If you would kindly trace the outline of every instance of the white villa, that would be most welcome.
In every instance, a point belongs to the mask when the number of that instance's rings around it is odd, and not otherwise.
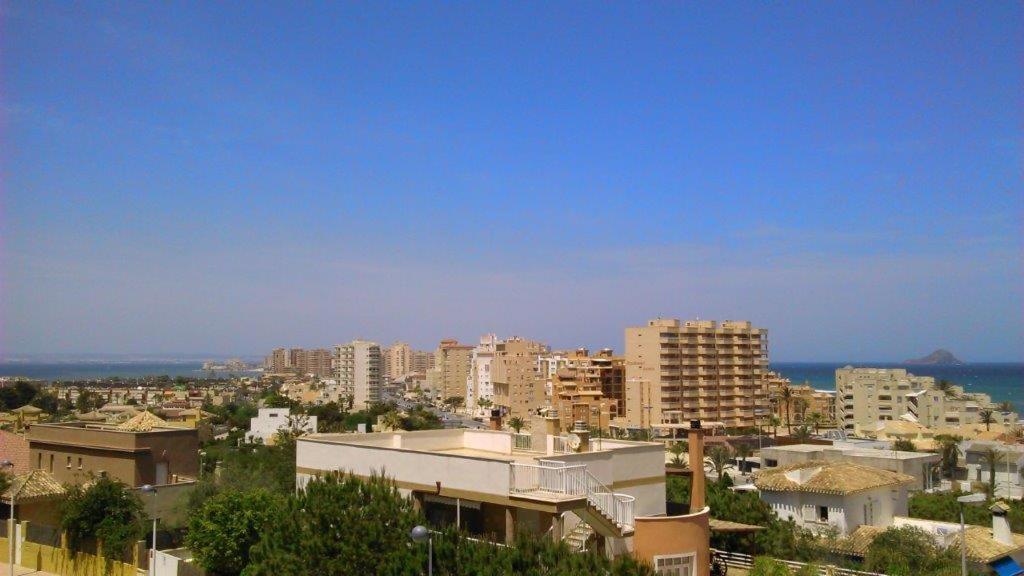
[[[321,434],[299,437],[297,444],[297,484],[301,487],[317,475],[341,470],[364,478],[381,473],[392,479],[402,493],[411,496],[433,525],[456,524],[467,532],[500,541],[509,541],[517,531],[524,530],[565,540],[574,549],[600,549],[611,556],[630,552],[656,566],[680,568],[675,574],[705,576],[708,569],[709,518],[703,499],[703,474],[694,474],[695,496],[688,515],[666,516],[664,447],[660,443],[588,438],[587,431],[578,429],[569,437],[558,435],[558,416],[535,417],[530,435],[502,431],[457,429],[365,434]],[[690,432],[691,458],[703,459],[703,439],[699,426]]]
[[[245,436],[246,442],[253,443],[257,442],[267,444],[272,443],[275,436],[280,430],[295,429],[300,430],[305,433],[315,433],[317,429],[317,417],[301,415],[293,417],[288,408],[261,408],[258,412],[258,416],[250,419],[250,429]]]
[[[763,470],[754,475],[754,484],[760,492],[762,500],[769,504],[780,518],[794,520],[797,525],[822,533],[834,530],[840,536],[848,535],[862,525],[888,527],[896,515],[907,515],[907,486],[916,482],[913,476],[844,461],[808,461],[787,466]]]

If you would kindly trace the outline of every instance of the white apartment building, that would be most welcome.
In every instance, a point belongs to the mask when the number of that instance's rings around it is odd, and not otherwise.
[[[1024,497],[1024,479],[1020,473],[1024,468],[1024,445],[1003,443],[998,441],[968,440],[960,443],[963,464],[966,471],[965,480],[988,483],[994,467],[994,494],[998,497],[1017,499]]]
[[[255,443],[272,444],[275,436],[281,431],[290,429],[304,433],[317,433],[317,416],[300,415],[292,416],[289,408],[260,408],[256,417],[250,419],[250,429],[245,436],[246,443]]]
[[[940,456],[934,453],[899,451],[877,448],[856,447],[835,443],[831,446],[804,444],[768,447],[759,450],[760,461],[763,469],[791,466],[813,461],[838,462],[850,462],[914,477],[914,482],[908,485],[908,490],[925,490],[936,487],[940,482],[933,470],[940,460]]]
[[[377,343],[363,340],[355,340],[347,344],[335,346],[334,363],[335,376],[338,381],[340,394],[339,403],[345,401],[347,397],[351,397],[353,410],[364,410],[371,404],[379,401],[383,384],[382,375],[383,370],[381,348]]]
[[[836,415],[838,424],[848,431],[870,433],[877,429],[877,422],[907,419],[933,429],[979,423],[981,411],[985,409],[991,410],[995,423],[1011,425],[1017,421],[1017,413],[1000,411],[987,394],[965,392],[961,387],[955,386],[948,392],[937,389],[934,377],[910,375],[905,369],[871,368],[857,368],[847,366],[836,370]]]
[[[466,406],[472,410],[477,410],[479,400],[485,399],[493,402],[494,392],[491,376],[492,363],[499,341],[495,334],[488,334],[480,337],[480,343],[472,350],[469,374],[467,378],[465,398]]]
[[[509,542],[519,530],[567,541],[574,549],[600,549],[612,556],[629,553],[654,564],[669,562],[690,568],[681,574],[707,574],[709,525],[708,510],[703,501],[703,474],[695,475],[691,513],[667,517],[663,444],[591,438],[580,428],[575,437],[559,436],[557,418],[535,417],[530,434],[485,430],[457,429],[365,434],[319,434],[299,438],[296,459],[297,484],[300,488],[316,476],[337,470],[363,477],[383,473],[394,481],[402,494],[411,496],[433,526],[454,524],[473,535]],[[702,470],[703,444],[701,429],[690,431],[691,463],[695,470]]]
[[[769,505],[780,519],[792,520],[799,526],[820,533],[835,531],[840,536],[849,535],[862,525],[888,527],[896,515],[907,515],[907,485],[914,483],[914,477],[850,462],[809,461],[784,467],[762,470],[754,475],[754,484],[760,492],[761,499]]]

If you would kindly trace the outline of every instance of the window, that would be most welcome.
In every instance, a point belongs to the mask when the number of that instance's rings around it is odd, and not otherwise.
[[[78,469],[81,470],[83,469],[83,459],[84,458],[80,457],[78,459]]]
[[[37,464],[36,469],[42,470],[42,461],[43,457],[42,453],[38,453],[40,454],[37,454]]]
[[[775,459],[766,458],[768,459],[765,459],[765,466],[770,468],[773,467],[777,467],[779,462]]]
[[[66,459],[66,469],[71,469],[72,465],[72,458],[71,456],[67,456]]]
[[[54,454],[51,453],[49,457],[49,472],[52,473],[54,469],[54,458],[55,460]]]
[[[695,553],[686,554],[657,556],[654,557],[654,569],[656,575],[663,576],[692,576],[694,573],[694,567]]]
[[[828,522],[829,516],[829,511],[827,506],[818,506],[818,520],[821,522]]]

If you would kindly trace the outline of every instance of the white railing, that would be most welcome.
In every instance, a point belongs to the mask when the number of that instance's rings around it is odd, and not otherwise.
[[[516,463],[510,463],[510,489],[511,493],[547,492],[569,496],[585,497],[589,503],[618,525],[624,527],[633,527],[635,512],[635,498],[628,495],[614,493],[588,471],[586,465],[567,465],[561,462],[541,461],[539,465]]]
[[[513,449],[518,450],[531,450],[532,446],[532,434],[514,433],[513,436]]]
[[[742,553],[730,552],[714,549],[710,549],[713,555],[725,563],[728,567],[749,570],[753,564],[753,557]],[[832,565],[816,565],[819,576],[885,576],[884,574],[874,573],[839,567]],[[808,565],[802,562],[783,560],[778,560],[788,567],[793,574]]]
[[[552,449],[554,453],[560,453],[565,454],[574,452],[567,437],[559,436],[552,436],[553,443],[553,447]]]

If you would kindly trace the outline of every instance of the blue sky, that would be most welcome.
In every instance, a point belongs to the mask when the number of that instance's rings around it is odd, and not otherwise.
[[[899,360],[945,346],[968,360],[1023,360],[1021,105],[1024,4],[972,3],[402,3],[291,6],[284,3],[67,3],[3,1],[0,36],[3,171],[0,220],[3,353],[262,353],[275,346],[326,345],[360,337],[432,347],[442,336],[471,340],[488,331],[536,338],[557,346],[622,347],[623,328],[656,317],[747,319],[769,328],[773,360]]]

